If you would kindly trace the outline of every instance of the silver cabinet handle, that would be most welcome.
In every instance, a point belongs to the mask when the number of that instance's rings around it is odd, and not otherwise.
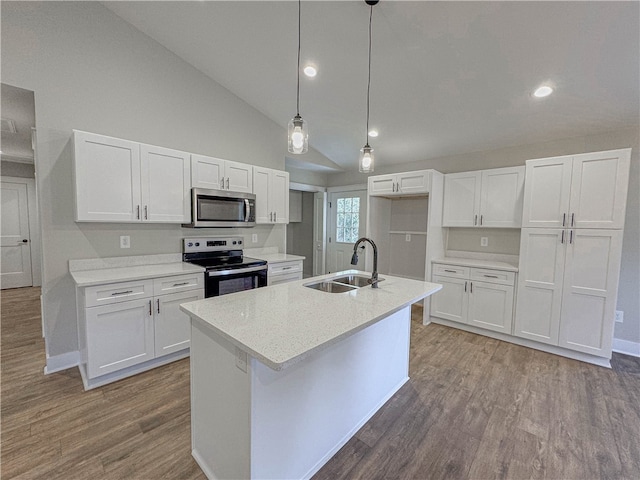
[[[572,244],[573,236],[573,230],[571,230],[570,233],[570,238],[569,243]]]
[[[137,213],[136,214],[136,218],[139,219],[140,219],[140,205],[137,205],[136,208]]]
[[[277,212],[274,212],[274,222],[277,222]]]
[[[563,213],[563,217],[562,224],[563,228],[565,226],[566,218],[566,213]]]
[[[114,296],[119,295],[123,295],[133,293],[133,291],[131,290],[126,290],[128,291],[116,292],[115,292],[110,295]]]
[[[269,216],[270,214],[270,221],[273,221],[273,212],[270,212]]]
[[[489,278],[496,278],[494,279],[500,278],[496,275],[489,275],[485,274],[482,276]]]
[[[292,268],[294,268],[290,266],[288,267],[283,267],[282,270],[288,270]]]
[[[483,223],[483,216],[481,213],[480,218],[480,225],[484,224]]]
[[[157,312],[159,315],[160,311],[160,299],[157,299]]]
[[[470,282],[470,293],[473,293],[473,287],[472,289],[473,285],[473,282]]]
[[[458,273],[458,272],[454,270],[444,269],[445,272],[454,273]]]
[[[575,226],[574,225],[574,221],[575,213],[572,213],[571,216],[571,227]]]
[[[561,244],[563,244],[564,243],[565,231],[566,230],[562,230],[561,239]]]
[[[478,217],[477,213],[474,217],[474,226],[477,225],[477,219]]]
[[[226,187],[228,191],[230,187],[230,181],[228,176],[226,179]]]
[[[149,300],[149,314],[151,317],[152,313],[152,302],[153,301]]]
[[[186,282],[176,283],[173,284],[173,287],[188,285],[189,283],[187,280]]]
[[[400,182],[396,183],[396,192],[399,192],[400,191],[400,187],[399,183]]]
[[[221,189],[225,190],[224,189],[225,185],[225,180],[223,176],[221,179],[220,185]]]
[[[148,207],[146,204],[144,207],[144,212],[145,220],[149,219],[148,218]]]
[[[467,281],[465,281],[464,290],[465,294],[467,291]]]
[[[395,192],[395,182],[392,182],[392,192]]]

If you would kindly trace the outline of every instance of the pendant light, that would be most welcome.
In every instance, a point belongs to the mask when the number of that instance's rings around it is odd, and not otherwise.
[[[298,42],[297,65],[297,104],[296,115],[288,122],[288,152],[295,154],[305,154],[308,150],[308,125],[302,118],[299,113],[299,94],[300,64],[301,24],[301,17],[300,13],[301,7],[301,0],[298,0]]]
[[[367,98],[367,111],[366,130],[367,134],[366,139],[366,143],[360,151],[361,152],[359,162],[359,171],[362,173],[370,173],[374,171],[374,159],[373,150],[369,144],[369,114],[371,73],[371,44],[372,18],[373,6],[377,4],[379,0],[365,0],[365,3],[370,6],[369,31],[368,75]]]

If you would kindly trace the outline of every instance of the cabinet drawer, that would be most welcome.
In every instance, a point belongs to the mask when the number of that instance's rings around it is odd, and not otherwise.
[[[197,273],[167,277],[157,278],[153,280],[153,289],[154,295],[159,295],[196,289],[203,288],[204,276],[204,272],[197,272]]]
[[[437,275],[450,277],[455,278],[469,278],[469,267],[457,266],[450,265],[444,264],[434,264],[433,271],[433,275]]]
[[[281,274],[268,276],[268,285],[275,285],[299,280],[303,279],[302,272],[293,272],[291,273],[283,273]]]
[[[109,284],[89,287],[85,288],[85,306],[90,307],[115,303],[153,296],[153,279],[142,280]]]
[[[303,268],[303,263],[301,259],[297,261],[287,262],[271,264],[268,265],[268,275],[276,275],[282,273],[286,273],[301,272]]]
[[[480,281],[513,286],[515,282],[515,272],[510,272],[497,270],[487,269],[471,268],[470,277],[471,280]]]

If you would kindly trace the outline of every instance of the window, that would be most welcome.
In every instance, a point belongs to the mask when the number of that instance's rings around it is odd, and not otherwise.
[[[337,216],[336,241],[344,243],[355,243],[359,237],[359,227],[360,197],[352,197],[350,198],[341,198],[337,199]]]

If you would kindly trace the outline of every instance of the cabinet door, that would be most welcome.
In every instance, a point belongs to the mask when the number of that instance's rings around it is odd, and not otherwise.
[[[463,279],[453,278],[441,276],[433,276],[433,282],[444,285],[442,289],[431,297],[431,301],[430,312],[432,316],[464,323],[468,323],[467,313],[468,307],[468,294],[467,296],[468,281]]]
[[[511,334],[513,317],[513,303],[514,289],[512,286],[496,284],[485,282],[471,281],[469,287],[469,312],[468,317],[470,325],[507,334]]]
[[[569,212],[571,218],[567,226],[578,228],[592,228],[619,229],[623,228],[624,222],[628,182],[630,150],[626,149],[580,155],[574,157],[572,169],[571,194]]]
[[[230,191],[248,193],[253,193],[253,166],[236,162],[226,161],[225,166],[225,188]]]
[[[189,211],[190,203],[190,154],[165,148],[147,145],[141,145],[142,198],[143,210],[142,216],[144,221],[163,223],[187,223],[191,220]]]
[[[568,241],[566,230],[557,229],[527,228],[521,231],[517,300],[514,335],[557,346],[561,309],[565,252],[565,246]]]
[[[76,210],[75,221],[127,222],[140,222],[139,210],[140,206],[140,144],[119,139],[74,130],[74,173]]]
[[[449,174],[445,175],[444,188],[443,217],[443,226],[448,227],[472,227],[478,225],[478,214],[480,199],[481,172],[462,172],[464,173]]]
[[[397,174],[396,187],[396,193],[401,194],[425,194],[429,193],[431,175],[429,171],[418,171],[414,172],[409,172]]]
[[[255,215],[257,224],[272,223],[272,212],[270,209],[269,201],[270,183],[270,169],[259,167],[253,167],[253,192],[256,196],[256,210]]]
[[[144,362],[154,358],[154,329],[152,311],[152,298],[88,308],[86,310],[87,366],[87,373],[89,378],[93,378]]]
[[[571,179],[572,157],[557,157],[548,159],[530,160],[526,162],[523,212],[522,227],[537,227],[560,228],[568,225],[569,198],[571,185]]]
[[[270,203],[270,210],[272,210],[274,214],[273,218],[275,223],[284,224],[289,224],[289,172],[273,170],[271,174]]]
[[[613,333],[622,240],[622,230],[573,229],[570,233],[565,264],[564,283],[560,328],[559,345],[570,349],[610,358]]]
[[[381,195],[385,195],[390,194],[395,192],[396,179],[396,175],[379,175],[377,176],[373,176],[368,178],[368,194],[372,196]]]
[[[158,357],[174,352],[182,350],[190,346],[190,336],[191,324],[190,317],[185,313],[180,310],[180,304],[188,302],[200,300],[204,298],[204,293],[202,289],[159,296],[154,299],[155,347],[155,356]]]
[[[193,154],[191,156],[191,186],[195,188],[202,188],[219,190],[223,190],[224,186],[223,182],[225,161],[217,158]]]
[[[515,228],[520,228],[522,223],[523,195],[524,189],[525,167],[500,168],[482,171],[481,188],[480,214],[479,225],[486,227]]]

